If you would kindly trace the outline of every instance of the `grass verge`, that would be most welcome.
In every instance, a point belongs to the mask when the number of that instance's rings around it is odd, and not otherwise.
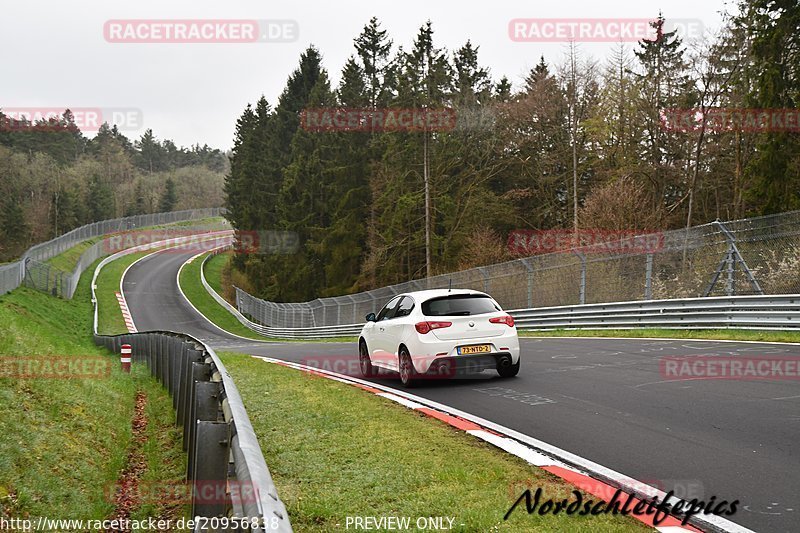
[[[98,302],[98,334],[105,335],[123,334],[128,332],[116,295],[119,290],[121,278],[126,269],[134,262],[155,251],[150,250],[126,255],[105,265],[98,276],[96,294]],[[92,278],[95,266],[87,270],[84,277]],[[92,331],[90,326],[88,331]]]
[[[0,402],[5,406],[0,424],[0,517],[26,518],[44,516],[52,518],[101,519],[108,517],[114,507],[108,493],[124,465],[131,436],[131,420],[136,389],[144,390],[153,401],[153,433],[148,440],[160,439],[147,459],[159,479],[180,478],[184,466],[180,443],[174,430],[171,403],[166,393],[141,365],[135,365],[132,374],[121,374],[117,357],[94,345],[91,335],[92,313],[89,286],[91,276],[83,276],[73,300],[66,301],[23,287],[0,297],[0,361],[3,371],[0,380]],[[110,359],[110,373],[89,378],[62,379],[38,377],[21,378],[10,375],[23,358],[43,355],[78,358],[102,356]]]
[[[209,217],[200,219],[183,221],[170,224],[166,224],[157,226],[153,226],[153,228],[176,227],[199,226],[206,226],[219,224],[219,229],[229,229],[230,225],[224,217],[218,216],[220,217]]]
[[[206,278],[209,284],[218,294],[222,295],[224,294],[223,285],[223,274],[232,256],[232,252],[226,252],[224,253],[216,254],[207,260],[204,269]]]
[[[607,515],[589,517],[527,514],[522,503],[506,522],[503,516],[526,486],[543,489],[544,498],[564,499],[574,488],[554,476],[447,425],[356,388],[239,354],[223,353],[223,360],[239,389],[281,497],[296,531],[321,532],[345,530],[347,516],[411,516],[412,524],[420,517],[454,517],[452,531],[578,531],[643,531],[648,528],[632,518]]]
[[[266,338],[255,333],[243,325],[229,312],[218,303],[207,291],[201,282],[200,273],[202,262],[207,253],[185,264],[180,273],[179,281],[181,288],[188,299],[198,310],[215,324],[228,332],[255,340],[266,340]],[[219,274],[212,279],[219,285]],[[213,283],[209,278],[209,282],[213,287]],[[216,274],[221,273],[221,269]]]
[[[77,265],[81,255],[92,246],[101,240],[101,237],[94,237],[81,242],[70,248],[64,252],[46,261],[50,265],[64,272],[72,272]]]
[[[185,264],[181,271],[179,280],[181,288],[188,299],[196,308],[216,325],[231,333],[255,340],[271,340],[285,342],[356,342],[356,337],[345,337],[314,339],[291,339],[266,337],[259,335],[243,325],[226,309],[222,306],[210,295],[202,284],[200,277],[200,271],[203,260],[207,254],[195,258],[192,262]],[[205,272],[209,285],[213,287],[221,287],[221,275],[225,262],[213,257],[206,266]],[[209,268],[213,262],[215,268]]]
[[[141,492],[149,497],[143,498],[140,507],[133,512],[131,518],[138,520],[154,517],[176,520],[181,517],[189,517],[191,513],[191,505],[187,502],[173,498],[172,501],[160,501],[156,498],[158,494],[152,489],[183,486],[186,482],[185,477],[186,457],[182,449],[182,433],[175,423],[175,414],[170,397],[153,378],[149,380],[153,387],[144,389],[148,396],[146,411],[149,422],[147,428],[147,438],[143,447],[146,469],[140,483],[143,488]],[[143,372],[149,372],[145,364],[133,365]],[[155,388],[161,389],[156,394]]]
[[[800,333],[795,332],[724,329],[694,330],[679,330],[652,328],[645,328],[632,330],[625,329],[593,330],[562,330],[540,331],[519,331],[520,337],[614,337],[637,338],[656,338],[697,339],[749,341],[780,342],[800,342]]]

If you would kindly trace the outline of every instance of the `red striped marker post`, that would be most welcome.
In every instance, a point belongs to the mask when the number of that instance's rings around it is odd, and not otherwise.
[[[131,345],[127,344],[123,344],[121,347],[121,354],[120,359],[123,372],[130,373],[131,367],[131,358],[132,350]]]

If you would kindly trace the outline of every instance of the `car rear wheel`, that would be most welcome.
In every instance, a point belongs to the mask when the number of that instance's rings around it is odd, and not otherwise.
[[[399,371],[401,383],[404,387],[412,387],[414,384],[414,379],[416,374],[411,357],[408,351],[405,347],[401,347],[398,357],[399,361]]]
[[[517,375],[520,369],[520,359],[515,364],[511,364],[509,359],[505,361],[499,361],[497,368],[498,374],[503,378],[509,378],[513,377]]]
[[[359,344],[359,359],[360,369],[362,376],[367,378],[375,376],[375,368],[372,364],[369,356],[368,349],[366,343],[362,341]]]

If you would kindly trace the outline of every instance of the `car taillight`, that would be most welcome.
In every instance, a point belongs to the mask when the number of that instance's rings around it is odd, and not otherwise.
[[[510,315],[506,315],[506,316],[491,318],[490,321],[492,323],[503,323],[512,328],[515,324],[514,319]]]
[[[452,325],[452,322],[440,321],[428,321],[415,324],[415,329],[421,334],[426,334],[434,329],[439,329],[449,327]]]

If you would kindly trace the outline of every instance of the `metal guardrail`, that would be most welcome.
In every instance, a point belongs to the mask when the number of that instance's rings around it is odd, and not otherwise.
[[[726,329],[791,330],[800,329],[800,294],[786,295],[718,297],[622,302],[513,310],[508,312],[514,317],[519,329],[538,330],[569,329],[623,329],[644,328],[685,329]]]
[[[520,309],[507,311],[514,317],[518,330],[593,329],[626,329],[643,328],[682,329],[726,329],[791,330],[800,328],[800,294],[783,295],[712,297],[635,301]],[[335,326],[296,328],[280,328],[264,326],[250,320],[236,308],[222,298],[208,283],[204,274],[205,262],[213,255],[226,249],[221,247],[206,256],[201,267],[201,283],[213,298],[249,329],[267,337],[300,338],[313,338],[355,336],[360,333],[363,323],[358,323]],[[239,299],[248,294],[236,287],[237,301],[243,308]]]
[[[183,427],[184,450],[188,452],[187,479],[193,486],[192,515],[213,518],[236,518],[245,528],[226,527],[219,521],[219,529],[215,529],[214,520],[194,531],[238,530],[242,531],[291,533],[292,529],[285,506],[280,499],[240,395],[230,375],[212,348],[201,341],[188,335],[169,331],[154,331],[108,336],[98,334],[98,311],[95,291],[96,279],[102,267],[117,258],[144,248],[154,248],[168,243],[164,241],[122,251],[104,259],[95,270],[92,282],[92,300],[94,304],[93,336],[96,343],[119,354],[122,344],[131,344],[133,361],[146,363],[152,375],[160,381],[172,396],[178,424]],[[186,238],[177,238],[172,244],[179,244]]]
[[[280,499],[239,393],[230,375],[212,348],[190,336],[169,331],[148,332],[110,336],[94,335],[95,343],[119,354],[122,344],[131,344],[133,361],[147,364],[152,376],[156,377],[170,393],[177,416],[177,424],[183,428],[183,446],[188,455],[186,477],[193,487],[192,516],[237,518],[250,526],[245,528],[223,527],[218,529],[259,532],[291,532],[292,528],[284,505]],[[216,531],[203,528],[194,531]]]
[[[543,331],[561,329],[624,329],[647,328],[674,329],[743,329],[766,330],[800,330],[800,294],[788,295],[716,297],[624,302],[511,310],[507,312],[515,319],[517,330],[532,330]],[[299,329],[269,328],[251,323],[251,329],[267,336],[279,336],[289,338],[309,338],[347,336],[357,336],[364,324]],[[237,315],[242,316],[228,304],[227,309]]]
[[[198,209],[132,216],[96,222],[79,227],[51,240],[35,245],[26,251],[19,261],[0,266],[0,296],[26,283],[36,289],[69,299],[73,295],[80,277],[87,267],[96,260],[106,254],[102,243],[97,243],[85,251],[72,272],[64,272],[45,262],[79,243],[91,238],[153,226],[182,222],[218,216],[224,212],[223,207]]]
[[[644,250],[634,236],[498,263],[406,282],[348,295],[320,298],[306,302],[270,302],[237,290],[237,305],[240,312],[255,322],[269,327],[302,328],[354,324],[370,312],[375,312],[395,295],[418,290],[454,287],[474,289],[489,293],[506,309],[536,308],[624,301],[729,296],[753,294],[797,294],[800,290],[800,210],[762,217],[723,222],[718,221],[689,228],[648,234],[658,236],[658,245]]]

